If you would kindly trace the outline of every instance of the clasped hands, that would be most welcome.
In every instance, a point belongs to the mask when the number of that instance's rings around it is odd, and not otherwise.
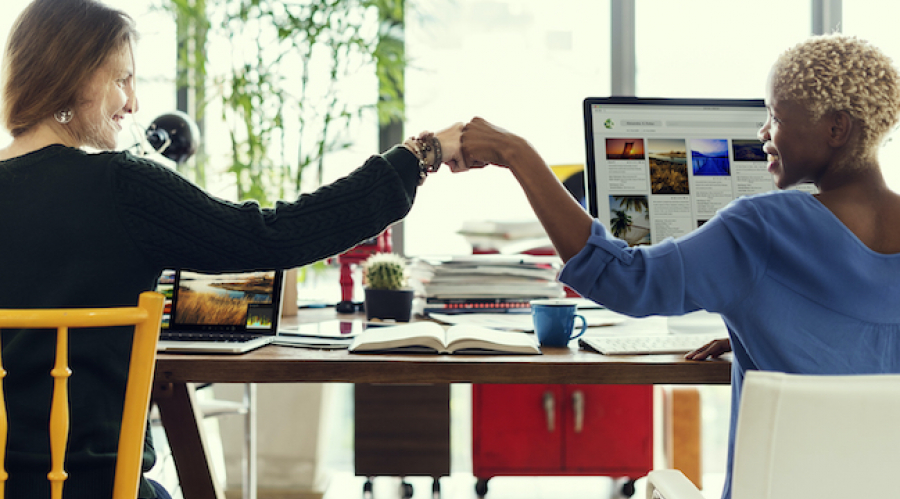
[[[441,153],[440,162],[448,165],[454,173],[467,171],[473,168],[481,168],[491,164],[505,167],[509,167],[509,159],[521,147],[531,148],[528,143],[519,137],[480,118],[476,117],[467,123],[460,122],[434,133],[424,132],[405,141],[404,145],[415,153],[420,149],[419,143],[432,136],[438,140]],[[434,166],[434,172],[439,168],[439,164]],[[433,159],[429,155],[428,162]]]

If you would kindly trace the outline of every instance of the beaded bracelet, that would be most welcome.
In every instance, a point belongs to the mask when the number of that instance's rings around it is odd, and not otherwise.
[[[404,146],[411,150],[418,160],[419,172],[419,178],[418,185],[420,186],[424,184],[428,171],[423,160],[423,155],[421,150],[419,144],[414,137],[411,137],[404,142]]]
[[[422,134],[416,141],[423,145],[422,147],[425,152],[425,154],[421,161],[426,164],[426,168],[429,173],[437,172],[442,162],[442,151],[439,139],[432,133],[430,132]],[[427,162],[427,154],[433,150],[434,152],[434,159],[429,165]]]
[[[431,132],[424,132],[417,137],[411,137],[407,143],[413,150],[419,161],[419,185],[423,184],[428,174],[437,172],[442,162],[442,152],[439,139]],[[434,150],[434,159],[429,163],[428,156]]]

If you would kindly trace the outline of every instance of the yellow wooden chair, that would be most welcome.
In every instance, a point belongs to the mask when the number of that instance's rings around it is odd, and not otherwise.
[[[47,477],[51,483],[51,498],[61,499],[65,478],[64,462],[69,430],[68,378],[72,372],[68,366],[68,329],[73,328],[97,328],[135,325],[134,336],[117,454],[113,499],[133,499],[137,497],[149,402],[155,367],[156,345],[159,335],[164,298],[161,294],[153,292],[141,293],[138,307],[82,309],[32,309],[0,310],[0,330],[21,328],[57,330],[55,363],[51,373],[54,379],[50,421],[51,470]],[[0,389],[0,499],[5,498],[5,484],[8,476],[5,465],[8,426],[5,400]],[[7,373],[0,363],[0,383]]]

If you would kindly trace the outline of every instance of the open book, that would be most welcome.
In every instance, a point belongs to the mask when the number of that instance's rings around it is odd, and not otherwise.
[[[522,332],[503,331],[472,325],[454,325],[445,330],[439,323],[423,321],[395,326],[368,328],[355,337],[349,348],[349,352],[364,353],[382,353],[386,352],[405,353],[467,353],[490,354],[541,354],[535,335]]]

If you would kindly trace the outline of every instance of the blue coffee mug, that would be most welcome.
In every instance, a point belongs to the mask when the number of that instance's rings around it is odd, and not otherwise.
[[[576,314],[576,304],[568,300],[556,299],[549,299],[545,300],[534,300],[530,302],[535,331],[540,345],[551,347],[566,347],[570,341],[583,335],[587,328],[587,322],[584,316]],[[575,318],[579,318],[582,323],[581,330],[574,334]]]

